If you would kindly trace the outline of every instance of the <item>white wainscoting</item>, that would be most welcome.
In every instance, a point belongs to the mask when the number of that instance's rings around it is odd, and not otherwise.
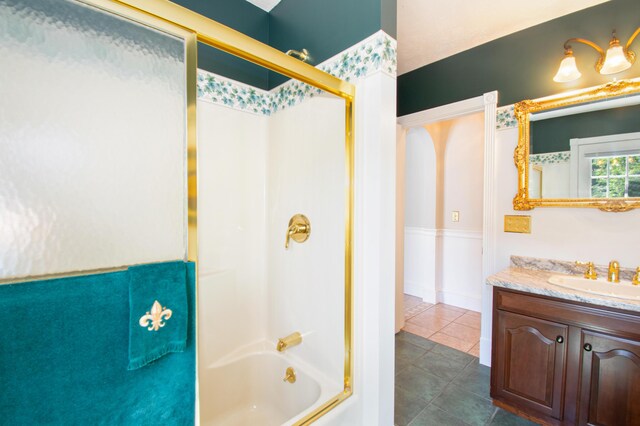
[[[404,264],[404,293],[423,298],[424,302],[435,303],[440,302],[479,312],[481,311],[482,288],[483,281],[482,272],[482,231],[476,231],[405,227]]]
[[[438,230],[434,229],[418,227],[405,227],[404,254],[404,293],[414,296],[421,297],[425,302],[436,303],[436,274],[437,270],[436,265],[437,241],[439,237]]]
[[[481,311],[481,305],[483,283],[482,268],[482,231],[454,230],[441,230],[442,249],[441,253],[442,259],[441,267],[442,275],[441,284],[437,293],[437,301],[444,303],[479,312]]]

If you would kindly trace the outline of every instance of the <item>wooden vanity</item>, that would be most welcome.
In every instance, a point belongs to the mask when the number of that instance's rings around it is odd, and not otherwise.
[[[609,426],[640,425],[640,312],[622,309],[501,287],[493,285],[493,322],[491,384],[491,396],[497,405],[529,415],[551,425],[605,425]]]

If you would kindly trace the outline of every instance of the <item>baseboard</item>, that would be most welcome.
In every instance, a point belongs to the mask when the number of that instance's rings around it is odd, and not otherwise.
[[[491,365],[491,340],[483,337],[480,337],[480,364],[490,367]]]
[[[406,280],[404,282],[404,287],[403,292],[408,295],[423,298],[424,288],[425,284],[416,281]]]
[[[424,292],[423,297],[423,301],[428,303],[435,304],[438,302],[437,297],[437,293],[435,289],[429,289]]]
[[[469,294],[461,293],[450,291],[445,291],[441,290],[437,292],[437,298],[438,302],[444,303],[450,305],[473,311],[480,313],[482,306],[482,302],[481,297]]]
[[[427,288],[427,284],[415,281],[405,280],[404,285],[404,293],[413,296],[421,298],[425,302],[434,304],[437,303],[437,294],[435,290]]]

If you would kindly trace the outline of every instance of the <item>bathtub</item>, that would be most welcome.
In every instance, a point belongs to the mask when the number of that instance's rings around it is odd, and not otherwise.
[[[284,354],[273,351],[264,350],[241,355],[222,363],[218,363],[207,368],[202,368],[199,376],[200,388],[199,400],[200,408],[200,426],[243,426],[252,425],[269,426],[290,425],[302,418],[316,407],[330,397],[329,388],[334,388],[309,367]],[[296,373],[296,383],[288,383],[283,380],[287,367],[293,367]]]

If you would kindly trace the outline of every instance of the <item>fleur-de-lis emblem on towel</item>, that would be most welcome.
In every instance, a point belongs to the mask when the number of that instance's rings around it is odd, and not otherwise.
[[[140,318],[139,322],[140,326],[144,327],[148,327],[148,331],[157,331],[161,327],[165,326],[165,321],[171,318],[172,314],[171,310],[161,306],[161,304],[156,300],[153,305],[150,312],[148,311]]]

